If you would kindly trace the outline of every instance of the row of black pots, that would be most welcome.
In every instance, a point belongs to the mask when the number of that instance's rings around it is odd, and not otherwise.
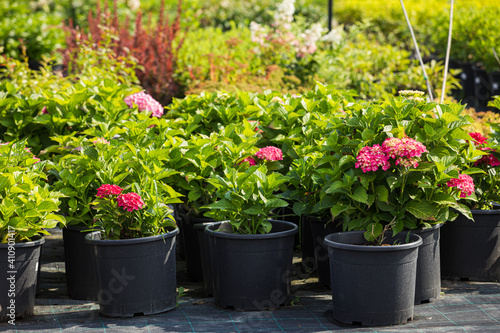
[[[439,226],[420,232],[423,242],[419,250],[419,260],[441,260],[442,277],[450,279],[466,279],[484,281],[495,281],[500,279],[500,251],[497,246],[500,236],[500,210],[492,211],[472,211],[476,222],[463,219],[448,223],[442,228],[441,254],[439,251]],[[149,275],[146,279],[138,278],[145,267],[139,268],[135,271],[129,271],[121,260],[127,258],[106,252],[111,248],[109,241],[100,241],[95,235],[89,243],[95,242],[90,248],[78,247],[72,252],[68,247],[65,251],[67,261],[68,291],[72,298],[89,299],[99,299],[108,315],[117,315],[110,300],[118,297],[123,286],[135,283],[144,296],[143,285],[154,286],[152,276],[172,276],[168,284],[175,289],[175,265],[170,262],[168,270]],[[22,276],[23,283],[16,283],[16,318],[32,315],[36,288],[36,277],[39,271],[39,260],[40,250],[43,239],[33,242],[16,244],[16,276]],[[214,241],[205,230],[207,224],[195,224],[200,248],[200,254],[204,256],[202,263],[209,263],[208,268],[204,266],[205,286],[208,294],[213,294],[216,285],[220,291],[222,286],[228,286],[227,281],[223,280],[226,270],[217,260],[223,256],[210,254],[217,252],[212,249],[214,243],[221,244],[221,240]],[[427,270],[417,268],[415,304],[432,300],[440,294],[440,280],[439,269]],[[80,232],[81,228],[68,227],[64,230],[65,244],[77,245],[85,234]],[[142,263],[148,267],[155,265],[144,257],[151,257],[151,251],[139,251],[136,245],[130,254],[137,264]],[[175,237],[172,238],[168,251],[152,256],[161,258],[165,264],[167,258],[175,258]],[[88,283],[95,281],[93,275],[98,275],[102,272],[103,276],[94,290],[85,295],[78,295],[79,291],[89,290]],[[150,314],[165,310],[165,306],[161,310],[149,309],[134,309],[126,311],[127,316],[137,313]],[[96,272],[96,265],[84,266],[89,262],[88,257],[100,257],[104,263]],[[221,296],[216,296],[220,305],[242,308],[246,306],[229,301],[219,300]],[[328,235],[332,230],[325,229],[322,222],[314,223],[314,219],[308,219],[308,224],[317,227]],[[323,251],[324,241],[316,247],[316,259],[325,258]],[[285,299],[289,296],[285,288],[280,299]],[[272,304],[267,300],[260,299],[257,304]],[[20,306],[23,299],[28,300],[31,305]],[[0,276],[2,284],[11,276]],[[158,289],[152,286],[150,292],[156,294]],[[29,248],[35,249],[31,254],[24,252]],[[9,303],[1,304],[3,309],[8,309]],[[211,276],[218,276],[217,279],[210,281]],[[8,312],[2,312],[4,321]],[[164,252],[166,242],[162,236]],[[293,245],[290,246],[290,256],[293,252]],[[241,259],[237,253],[237,261],[241,263]],[[9,274],[9,270],[3,270],[3,274]],[[122,299],[119,304],[128,303]],[[98,245],[99,241],[108,245]],[[422,295],[418,296],[418,290],[422,291]],[[123,304],[119,311],[123,314]],[[72,271],[79,268],[78,274]],[[286,276],[286,270],[280,276]],[[171,232],[172,237],[177,232]],[[317,240],[323,239],[318,235]],[[8,262],[1,262],[6,266]],[[164,285],[166,281],[159,281]],[[319,264],[318,269],[324,265]]]
[[[460,91],[455,91],[454,96],[459,99],[468,104],[469,106],[482,109],[486,106],[493,96],[500,95],[500,72],[498,71],[488,72],[480,66],[470,63],[456,63],[453,67],[461,70],[459,77],[462,88]]]

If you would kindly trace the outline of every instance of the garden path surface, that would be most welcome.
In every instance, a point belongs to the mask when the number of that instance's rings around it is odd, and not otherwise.
[[[179,261],[178,286],[185,287],[185,294],[181,297],[179,307],[169,312],[150,316],[139,316],[123,319],[106,317],[99,314],[97,304],[90,301],[79,301],[70,299],[65,295],[64,256],[61,232],[56,232],[47,238],[43,250],[40,290],[36,298],[35,316],[29,319],[16,322],[16,326],[0,322],[0,332],[12,333],[17,332],[87,332],[91,333],[132,332],[243,332],[247,333],[260,332],[272,333],[277,332],[461,332],[500,332],[500,283],[479,283],[459,281],[443,281],[441,298],[433,302],[416,306],[413,320],[404,325],[383,327],[365,327],[341,324],[332,320],[331,297],[329,290],[319,286],[315,277],[300,280],[296,276],[292,288],[294,299],[293,305],[273,311],[251,312],[242,312],[220,308],[213,304],[213,299],[203,297],[202,284],[188,283],[183,274],[183,262]]]

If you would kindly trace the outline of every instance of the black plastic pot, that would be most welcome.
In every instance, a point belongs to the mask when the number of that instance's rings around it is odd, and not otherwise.
[[[205,296],[213,296],[213,282],[211,268],[211,262],[209,241],[209,237],[204,231],[207,226],[214,223],[209,222],[205,223],[198,223],[194,225],[194,229],[195,229],[197,233],[200,250],[201,263],[203,275],[203,279]]]
[[[45,241],[43,237],[37,237],[33,241],[21,243],[15,243],[14,245],[4,244],[0,244],[0,321],[13,321],[14,324],[17,319],[25,319],[33,315],[37,285],[41,248]],[[15,257],[15,262],[8,262],[11,256]]]
[[[473,222],[460,214],[455,221],[446,223],[441,229],[441,277],[447,279],[459,279],[479,281],[500,281],[500,209],[493,210],[471,210],[474,220]]]
[[[310,226],[312,233],[312,237],[314,241],[314,256],[315,264],[318,274],[318,281],[321,286],[330,288],[331,279],[330,278],[330,264],[328,250],[324,242],[325,237],[330,234],[342,231],[342,227],[333,224],[328,218],[322,220],[318,218],[308,216],[310,217],[306,217],[306,221]]]
[[[478,67],[474,67],[473,70],[474,76],[475,92],[475,96],[480,104],[486,105],[490,99],[492,95],[491,96],[492,89],[489,74],[483,69]]]
[[[179,228],[182,232],[181,238],[183,239],[184,247],[184,256],[186,263],[186,276],[191,281],[198,282],[202,282],[203,280],[202,259],[200,253],[200,245],[197,233],[193,226],[200,223],[215,222],[213,219],[203,217],[187,215],[183,213],[179,213],[181,224],[180,222]]]
[[[249,310],[257,310],[274,309],[289,303],[292,272],[292,264],[295,235],[298,231],[298,227],[291,222],[271,220],[272,226],[271,232],[267,234],[246,235],[217,231],[221,228],[227,227],[231,230],[228,222],[217,222],[206,227],[205,231],[209,236],[210,252],[212,263],[214,303],[220,306],[244,311]]]
[[[290,222],[295,224],[298,226],[299,230],[295,237],[295,245],[296,247],[301,245],[301,237],[302,233],[301,226],[301,217],[296,215],[295,214],[290,206],[286,206],[288,207],[282,207],[274,209],[272,212],[274,214],[273,219],[277,220]]]
[[[500,71],[495,71],[490,73],[491,89],[492,89],[491,93],[491,97],[492,96],[500,95]]]
[[[475,96],[475,83],[474,76],[473,67],[471,63],[461,63],[460,67],[462,71],[460,75],[461,85],[464,93],[464,97],[473,96]]]
[[[443,224],[438,224],[428,228],[423,229],[423,228],[412,230],[412,232],[420,236],[423,242],[419,249],[417,264],[417,272],[415,294],[415,305],[432,302],[440,296],[441,290],[441,276],[440,272],[441,268],[440,261],[440,229]]]
[[[347,324],[358,324],[371,326],[404,324],[414,316],[414,303],[418,248],[423,243],[419,235],[410,234],[410,243],[404,244],[406,233],[392,237],[392,234],[388,234],[386,244],[392,244],[396,241],[402,243],[398,245],[382,246],[367,246],[364,239],[363,230],[330,234],[324,239],[329,251],[331,270],[331,282],[334,319]]]
[[[90,249],[89,245],[85,242],[85,237],[89,232],[81,232],[89,228],[78,226],[68,226],[62,229],[64,243],[65,265],[67,291],[69,298],[80,300],[97,300],[97,288]]]
[[[132,317],[137,314],[151,315],[167,311],[176,308],[176,258],[175,254],[176,236],[179,232],[177,228],[171,232],[161,235],[141,238],[120,240],[101,240],[101,232],[92,232],[84,238],[91,248],[92,257],[95,271],[98,290],[97,295],[100,311],[104,315],[114,317]]]

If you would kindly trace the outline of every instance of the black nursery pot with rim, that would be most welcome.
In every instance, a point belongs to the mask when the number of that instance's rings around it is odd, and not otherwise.
[[[500,281],[500,209],[494,209],[492,210],[471,210],[474,221],[470,220],[461,214],[457,218],[454,222],[446,222],[441,231],[441,276],[446,279],[463,280],[469,280],[487,282]]]
[[[365,240],[363,231],[351,231],[331,234],[325,237],[325,243],[329,251],[331,274],[331,283],[333,310],[333,319],[346,324],[359,324],[369,326],[382,326],[404,324],[413,318],[414,312],[415,289],[418,249],[422,242],[421,237],[415,234],[410,234],[409,243],[405,243],[407,233],[399,234],[392,238],[392,233],[387,234],[386,244],[398,244],[386,246],[368,246]]]
[[[165,234],[141,238],[117,240],[101,240],[101,231],[93,232],[85,236],[85,240],[90,245],[97,285],[97,297],[101,314],[112,317],[132,317],[137,314],[151,315],[167,311],[175,308],[177,303],[176,280],[176,236],[180,231],[176,228]]]
[[[441,291],[441,281],[440,246],[440,230],[443,224],[441,223],[428,228],[421,228],[410,231],[422,237],[422,244],[419,248],[417,263],[417,272],[415,292],[415,305],[432,302],[439,298]]]
[[[212,264],[214,301],[217,305],[242,311],[254,311],[278,308],[289,303],[292,273],[292,264],[295,234],[299,231],[297,225],[290,222],[271,220],[272,228],[271,232],[267,234],[237,234],[219,231],[221,227],[227,227],[229,222],[217,222],[206,227],[205,232],[209,237],[210,252]]]
[[[62,229],[64,244],[65,265],[67,293],[70,298],[80,300],[97,300],[97,289],[91,254],[89,245],[85,241],[85,236],[92,231],[86,231],[88,228],[81,226],[68,226]]]
[[[38,236],[31,241],[16,243],[14,245],[4,244],[0,244],[0,321],[3,322],[20,319],[25,319],[31,317],[34,313],[35,298],[40,267],[40,258],[41,248],[45,241],[44,237]],[[15,261],[8,261],[13,257]]]

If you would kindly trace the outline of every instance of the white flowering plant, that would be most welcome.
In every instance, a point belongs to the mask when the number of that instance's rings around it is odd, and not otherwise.
[[[277,64],[284,69],[286,69],[289,77],[294,77],[302,83],[312,83],[313,77],[319,66],[313,56],[317,50],[317,44],[321,39],[324,29],[320,23],[315,23],[305,28],[305,20],[298,17],[294,17],[295,9],[295,0],[284,0],[277,5],[273,18],[273,23],[269,26],[264,26],[253,21],[250,23],[251,39],[256,45],[255,51],[265,61],[271,60],[269,64]]]

